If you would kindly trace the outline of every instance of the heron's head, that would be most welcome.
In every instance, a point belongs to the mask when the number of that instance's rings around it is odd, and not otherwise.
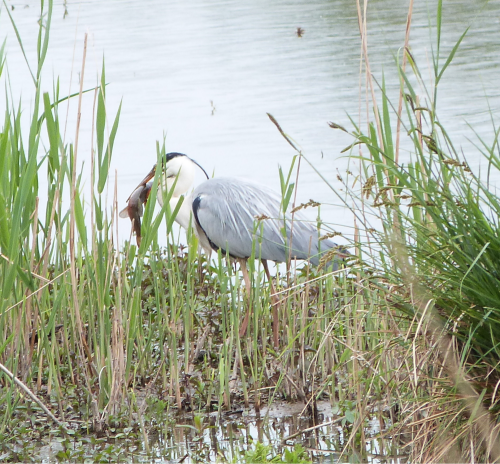
[[[160,180],[163,190],[169,191],[174,187],[173,197],[178,197],[188,191],[193,184],[195,175],[195,168],[199,166],[208,180],[208,176],[204,169],[195,161],[184,154],[173,152],[165,155],[162,161],[162,176]],[[139,185],[145,185],[155,176],[157,165],[155,165]],[[162,204],[162,196],[158,194],[158,201]]]

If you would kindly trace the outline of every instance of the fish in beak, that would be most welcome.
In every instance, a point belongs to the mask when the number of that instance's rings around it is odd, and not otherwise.
[[[118,215],[123,218],[129,217],[132,223],[132,228],[136,235],[137,246],[140,246],[141,240],[141,218],[143,214],[143,205],[146,204],[150,194],[153,182],[149,181],[155,176],[156,168],[156,164],[147,175],[139,184],[129,197],[127,200],[127,206]]]

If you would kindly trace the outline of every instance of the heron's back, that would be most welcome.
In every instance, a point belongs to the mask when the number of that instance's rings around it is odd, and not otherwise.
[[[255,245],[254,257],[279,262],[287,261],[290,241],[292,250],[292,258],[309,260],[315,265],[319,264],[321,246],[321,253],[337,246],[331,240],[318,241],[318,230],[300,213],[294,213],[293,227],[290,215],[286,215],[286,221],[281,209],[281,197],[269,188],[243,180],[232,178],[214,178],[200,184],[193,192],[193,212],[197,226],[207,237],[213,249],[228,252],[232,257],[249,258]],[[282,232],[286,226],[286,241]]]

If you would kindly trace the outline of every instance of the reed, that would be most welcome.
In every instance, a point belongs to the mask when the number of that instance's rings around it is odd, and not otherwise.
[[[392,315],[387,321],[395,336],[389,343],[400,343],[406,353],[391,360],[381,358],[377,373],[383,365],[390,371],[400,364],[391,376],[397,385],[384,393],[387,400],[397,393],[399,407],[406,409],[405,416],[395,417],[400,434],[407,425],[412,429],[407,447],[410,451],[410,459],[417,461],[458,460],[499,460],[500,456],[498,433],[496,388],[499,382],[497,352],[498,297],[497,293],[498,197],[489,189],[490,177],[498,167],[498,130],[492,125],[493,143],[478,140],[479,154],[489,163],[486,181],[470,170],[465,159],[455,147],[438,116],[439,82],[455,56],[467,31],[462,34],[447,56],[441,56],[442,1],[438,1],[436,16],[436,42],[432,55],[432,84],[427,82],[408,46],[411,27],[412,2],[409,9],[405,46],[397,60],[401,86],[398,105],[394,105],[386,91],[384,80],[376,82],[371,73],[366,41],[367,27],[363,9],[359,7],[359,14],[364,66],[367,76],[369,104],[374,116],[368,120],[366,130],[354,122],[352,156],[359,159],[361,178],[357,191],[348,187],[351,201],[358,206],[353,212],[367,237],[360,246],[371,259],[374,275],[367,279],[370,285],[376,285],[379,305],[382,297]],[[403,142],[410,152],[410,159],[402,161],[399,148]],[[402,318],[395,327],[389,322]],[[332,122],[332,128],[344,129]]]
[[[34,420],[40,433],[67,438],[68,430],[79,437],[89,432],[103,434],[118,430],[126,438],[136,426],[146,454],[150,448],[148,430],[174,427],[172,416],[183,411],[194,411],[193,428],[200,437],[207,428],[204,413],[250,407],[258,411],[271,401],[301,401],[314,429],[320,422],[317,401],[328,399],[335,414],[331,445],[341,456],[355,453],[363,460],[371,452],[388,456],[405,453],[415,460],[499,458],[496,420],[498,408],[498,284],[497,265],[499,200],[486,183],[468,169],[437,117],[438,83],[459,48],[463,35],[447,57],[440,57],[441,0],[437,10],[438,38],[433,57],[434,85],[428,89],[417,64],[406,47],[398,64],[401,86],[398,105],[392,105],[383,82],[378,85],[371,76],[366,41],[366,20],[359,4],[361,43],[373,117],[364,129],[353,121],[351,159],[359,162],[360,183],[355,191],[349,175],[343,183],[349,195],[341,198],[354,212],[352,255],[340,272],[291,265],[276,270],[275,286],[279,303],[274,316],[269,287],[260,260],[248,260],[253,290],[247,296],[238,269],[222,254],[201,256],[193,230],[188,232],[186,245],[180,244],[171,227],[177,211],[169,211],[168,196],[160,213],[155,213],[155,187],[145,210],[142,244],[118,246],[116,184],[109,171],[122,106],[112,110],[107,106],[104,63],[99,86],[63,98],[57,82],[52,93],[42,93],[41,72],[49,43],[52,1],[41,3],[38,61],[32,67],[34,102],[30,115],[9,96],[0,135],[0,364],[6,368],[0,374],[0,450],[14,460],[27,458],[15,448],[20,436],[36,433],[27,426]],[[66,99],[94,98],[95,106],[90,174],[79,167],[77,127],[74,145],[64,143],[60,107]],[[297,153],[288,171],[280,173],[284,210],[294,211],[294,185],[308,156],[297,149],[274,118],[269,117]],[[500,168],[498,130],[493,128],[493,143],[478,143],[488,163],[489,177]],[[239,324],[249,304],[253,308],[247,336],[239,336]],[[158,227],[164,219],[167,223],[167,247],[158,246]],[[412,159],[403,165],[399,153],[402,142],[412,146]],[[45,433],[42,425],[49,416],[39,405],[46,405],[58,422]],[[83,177],[90,178],[91,196],[87,209],[81,186]],[[78,457],[65,440],[65,459]],[[165,155],[165,144],[157,144],[158,161]],[[29,400],[20,384],[36,396],[40,403]],[[284,455],[278,443],[279,453],[255,447],[266,455]],[[271,327],[277,319],[279,340],[277,344]],[[419,95],[412,84],[415,78],[426,95]],[[3,46],[0,50],[0,78],[5,59]],[[379,424],[376,433],[367,426],[375,420]],[[308,460],[301,448],[295,448],[301,459]],[[258,240],[252,258],[258,258]],[[228,458],[239,459],[234,449]]]

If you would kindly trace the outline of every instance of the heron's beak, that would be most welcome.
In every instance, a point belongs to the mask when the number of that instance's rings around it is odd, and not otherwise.
[[[146,176],[138,185],[134,190],[127,200],[127,204],[128,203],[132,195],[136,190],[142,186],[144,186],[153,178],[154,178],[156,171],[156,163],[151,170]]]

